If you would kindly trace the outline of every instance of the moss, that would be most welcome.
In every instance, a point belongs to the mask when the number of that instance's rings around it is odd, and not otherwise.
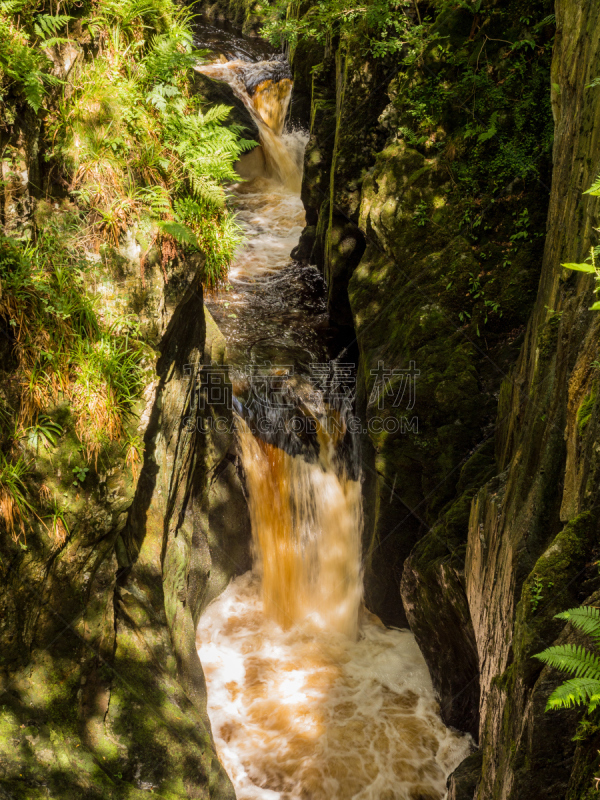
[[[573,766],[566,795],[564,800],[593,800],[597,797],[596,778],[600,772],[600,716],[597,710],[581,720],[579,724],[575,738],[577,742]]]
[[[582,435],[591,418],[596,402],[596,396],[597,394],[596,387],[593,387],[589,394],[583,399],[577,411],[577,426],[579,435]]]
[[[558,339],[558,331],[562,314],[558,311],[550,314],[543,327],[542,327],[538,336],[538,345],[540,358],[544,359],[549,357],[555,352]]]
[[[514,664],[510,664],[504,672],[493,677],[491,683],[493,687],[505,693],[509,693],[514,685],[517,671]]]
[[[592,512],[584,512],[566,525],[536,562],[523,584],[517,610],[513,646],[514,654],[526,681],[533,680],[541,670],[541,663],[531,658],[557,636],[563,624],[553,618],[556,613],[579,604],[584,598],[580,596],[581,580],[574,580],[582,571],[586,565],[591,546],[598,532],[596,515]]]

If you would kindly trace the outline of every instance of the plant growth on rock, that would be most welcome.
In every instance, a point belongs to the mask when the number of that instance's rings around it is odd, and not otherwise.
[[[41,0],[6,0],[0,4],[0,86],[3,195],[3,229],[0,235],[0,321],[4,334],[0,365],[4,375],[0,413],[0,436],[7,460],[0,471],[1,517],[12,538],[21,538],[35,505],[28,498],[29,450],[64,445],[68,430],[75,433],[85,463],[97,467],[108,447],[119,444],[134,475],[139,468],[141,444],[135,430],[137,405],[155,355],[149,346],[157,340],[142,330],[133,293],[129,307],[114,295],[113,284],[123,280],[123,265],[132,258],[142,276],[136,291],[143,302],[148,264],[159,265],[166,284],[179,281],[180,265],[188,258],[195,259],[203,285],[212,288],[223,281],[240,235],[223,186],[236,178],[233,162],[254,143],[243,138],[240,126],[225,124],[230,108],[220,105],[209,107],[193,89],[193,67],[203,55],[194,48],[190,12],[169,0],[106,0],[56,5]],[[85,484],[78,478],[73,484],[78,492]]]

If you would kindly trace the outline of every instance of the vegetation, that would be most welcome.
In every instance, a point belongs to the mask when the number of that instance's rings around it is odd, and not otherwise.
[[[28,470],[27,464],[22,456],[11,462],[0,450],[0,514],[8,532],[16,543],[25,534],[25,520],[29,511],[31,510],[31,506],[26,496],[26,488],[24,480]]]
[[[554,690],[547,702],[547,710],[585,705],[588,712],[594,711],[600,703],[600,660],[595,653],[581,645],[566,644],[551,647],[534,656],[551,667],[571,673],[574,677],[566,681]],[[559,613],[556,618],[570,621],[577,628],[587,635],[591,637],[596,647],[600,644],[600,609],[590,606],[584,606]]]
[[[327,0],[311,5],[279,1],[262,10],[268,19],[263,29],[275,44],[284,43],[296,61],[296,74],[312,90],[311,123],[320,151],[328,151],[336,141],[334,184],[342,213],[347,213],[344,197],[370,180],[374,153],[404,153],[418,153],[436,174],[435,181],[410,207],[418,240],[431,241],[445,230],[460,230],[476,261],[465,275],[456,273],[448,263],[442,301],[457,323],[488,346],[509,330],[517,330],[528,312],[536,283],[528,264],[540,263],[550,179],[553,121],[548,87],[555,23],[550,0],[494,3],[486,1],[431,0],[427,2],[376,0],[354,5],[346,0]],[[339,131],[334,130],[331,111],[342,98],[346,111],[338,109]],[[331,88],[342,80],[346,82],[336,98]],[[365,133],[364,114],[373,122]],[[428,182],[424,172],[418,191]],[[306,63],[313,65],[309,76]]]
[[[84,286],[85,276],[90,267],[77,243],[68,237],[69,226],[77,237],[77,217],[67,226],[59,227],[54,221],[41,230],[35,244],[6,238],[0,239],[0,278],[3,288],[0,312],[11,328],[18,365],[13,374],[20,390],[18,421],[21,428],[39,420],[40,412],[64,394],[71,398],[81,440],[86,442],[90,455],[97,454],[100,444],[97,436],[106,435],[110,439],[119,437],[123,419],[141,385],[141,351],[127,330],[105,329],[97,312],[97,300]],[[50,439],[53,433],[44,429],[46,439]],[[85,424],[91,417],[95,421],[93,426]],[[92,428],[101,433],[91,434]]]
[[[595,282],[595,286],[594,290],[597,295],[600,290],[600,267],[597,263],[597,259],[600,254],[600,246],[592,246],[590,250],[590,255],[586,261],[582,263],[565,263],[561,265],[565,268],[574,271],[582,272],[594,275]],[[585,193],[594,196],[600,196],[600,174],[596,179],[593,184]],[[590,306],[589,310],[597,311],[600,310],[600,301],[596,301]],[[596,84],[589,84],[591,86]]]
[[[273,4],[264,4],[259,7],[264,19],[263,34],[277,46],[287,46],[293,51],[300,40],[310,39],[329,47],[335,40],[343,49],[358,48],[362,53],[380,57],[391,55],[402,55],[405,60],[415,60],[429,43],[426,34],[428,20],[422,22],[413,0],[374,0],[358,6],[348,0],[323,0],[308,7],[285,0],[279,0]]]
[[[373,0],[357,6],[348,0],[324,0],[308,7],[282,0],[261,8],[267,20],[262,31],[277,45],[287,45],[293,53],[300,41],[316,41],[327,47],[334,43],[340,51],[386,60],[397,74],[394,90],[402,115],[397,135],[431,156],[441,152],[450,165],[454,162],[453,177],[462,191],[501,190],[517,178],[540,177],[542,162],[549,157],[553,134],[547,83],[555,22],[550,2],[531,3],[516,16],[513,3],[494,4],[478,0],[441,0],[421,4],[410,0]],[[456,157],[467,148],[470,155],[466,164]],[[477,41],[477,48],[464,47],[466,41]],[[452,129],[451,139],[445,132]]]
[[[1,89],[5,105],[22,100],[34,111],[44,110],[51,145],[45,155],[53,182],[65,184],[105,238],[117,245],[124,231],[134,225],[141,246],[147,251],[149,243],[161,242],[165,264],[181,249],[203,249],[208,256],[205,277],[207,286],[223,280],[237,239],[237,229],[226,207],[222,182],[235,179],[233,164],[241,152],[255,143],[242,139],[239,127],[222,125],[230,109],[220,105],[203,112],[200,98],[190,90],[189,71],[202,55],[194,49],[189,14],[169,0],[110,0],[88,4],[82,17],[80,4],[66,4],[73,14],[45,15],[42,2],[32,3],[27,0],[6,0],[0,16]],[[67,46],[78,48],[74,63],[63,80],[55,75]]]
[[[128,423],[145,382],[144,369],[152,357],[140,336],[138,318],[113,313],[102,303],[97,280],[111,263],[118,264],[125,235],[140,254],[141,280],[150,253],[161,263],[165,282],[173,266],[187,254],[202,252],[202,283],[209,289],[224,281],[240,232],[227,205],[224,184],[235,179],[233,164],[241,152],[255,144],[243,138],[239,126],[225,124],[229,108],[221,105],[206,107],[191,87],[191,70],[202,56],[193,46],[190,12],[169,0],[107,0],[61,3],[60,8],[44,0],[4,0],[0,5],[0,132],[4,159],[17,175],[24,148],[39,150],[40,175],[30,168],[29,185],[38,198],[38,211],[24,224],[0,236],[0,319],[9,347],[2,352],[2,367],[9,377],[0,403],[0,438],[5,455],[0,466],[0,518],[15,541],[23,534],[33,505],[27,498],[28,449],[55,446],[65,430],[51,416],[58,403],[68,402],[70,418],[86,463],[95,465],[108,444],[122,442],[126,464],[137,474],[141,457],[141,443]],[[55,502],[51,527],[55,541],[64,540],[68,526]],[[84,464],[73,469],[74,487],[83,486],[89,467]]]

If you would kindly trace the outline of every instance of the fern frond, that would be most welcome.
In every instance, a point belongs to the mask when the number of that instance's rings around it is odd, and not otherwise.
[[[537,658],[551,667],[569,672],[577,677],[586,678],[591,678],[600,680],[600,660],[596,655],[580,645],[565,644],[548,648],[535,656]]]
[[[583,193],[588,194],[594,196],[600,196],[600,174],[594,182],[590,188]],[[590,87],[597,84],[592,83]],[[598,83],[600,84],[600,79],[598,79]]]
[[[545,17],[534,26],[534,29],[540,30],[539,29],[548,25],[556,25],[556,18],[554,14],[550,14]]]
[[[594,709],[600,701],[600,680],[580,678],[574,678],[568,680],[555,689],[548,699],[546,709],[570,708],[576,705],[587,704],[590,711]]]
[[[53,37],[43,40],[39,45],[44,48],[48,48],[68,43],[70,40],[65,37]]]
[[[39,77],[42,83],[47,86],[56,87],[64,85],[65,81],[62,80],[56,76],[48,73],[40,73]]]
[[[161,186],[152,186],[150,187],[142,187],[137,190],[135,194],[136,199],[140,201],[148,207],[152,215],[157,217],[171,212],[171,202],[168,190]]]
[[[44,95],[40,72],[34,72],[24,78],[23,85],[23,90],[27,102],[37,114],[41,107]]]
[[[159,111],[164,112],[167,108],[167,99],[178,96],[181,92],[177,87],[170,84],[162,83],[157,83],[147,95],[146,100],[157,108]]]
[[[223,122],[227,117],[231,111],[231,107],[223,104],[217,104],[212,107],[204,114],[199,110],[197,118],[203,126]]]
[[[197,197],[218,208],[223,208],[225,199],[222,187],[217,181],[207,176],[190,175],[190,180],[193,191]]]
[[[567,610],[556,615],[555,618],[569,621],[577,628],[587,635],[593,637],[596,641],[600,642],[600,608],[592,606],[582,606]]]
[[[178,223],[163,221],[158,223],[159,229],[164,233],[171,236],[182,245],[192,245],[200,250],[200,246],[196,236],[192,229],[185,225]]]
[[[44,40],[51,36],[56,36],[57,32],[74,17],[67,15],[56,15],[40,14],[35,18],[34,29],[35,33],[42,39]]]
[[[1,12],[7,15],[16,14],[22,11],[26,8],[29,3],[29,0],[3,0],[0,3],[0,12]]]

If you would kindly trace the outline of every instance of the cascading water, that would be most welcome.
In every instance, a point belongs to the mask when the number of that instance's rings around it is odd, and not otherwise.
[[[284,450],[255,437],[244,422],[240,421],[239,437],[248,490],[252,527],[254,532],[256,573],[260,575],[264,613],[286,629],[310,619],[311,625],[325,632],[336,631],[352,639],[356,638],[362,590],[360,566],[361,502],[360,483],[350,479],[344,467],[337,464],[332,440],[319,430],[319,457],[315,460],[289,454]]]
[[[426,665],[410,632],[387,629],[362,606],[361,555],[362,507],[357,461],[348,456],[347,407],[333,408],[324,391],[315,391],[301,374],[318,352],[315,330],[301,314],[281,301],[290,285],[300,295],[297,273],[290,272],[289,252],[297,240],[303,218],[299,195],[302,136],[282,133],[292,84],[278,61],[269,68],[276,78],[261,78],[265,66],[237,60],[198,68],[205,74],[229,82],[257,122],[264,154],[264,174],[232,188],[248,239],[231,270],[231,290],[211,298],[211,308],[230,345],[230,356],[239,367],[247,360],[291,359],[295,365],[295,380],[283,379],[295,410],[284,403],[261,413],[276,423],[277,437],[257,436],[257,416],[245,409],[245,418],[238,418],[238,437],[248,492],[254,543],[254,570],[238,578],[208,608],[198,626],[198,650],[207,680],[209,714],[219,755],[233,782],[238,800],[438,800],[444,796],[446,777],[469,752],[470,738],[448,730],[441,722]],[[288,432],[290,415],[312,421],[311,436],[301,439]],[[240,395],[253,389],[251,379],[240,377],[234,383]]]
[[[252,64],[238,59],[232,61],[196,67],[199,72],[213,78],[227,82],[232,88],[236,95],[245,105],[257,126],[266,161],[266,174],[296,194],[299,194],[302,174],[298,162],[298,153],[290,150],[289,143],[282,136],[291,95],[292,83],[290,78],[277,75],[263,78],[263,74],[273,74],[273,62],[260,62]],[[252,82],[256,75],[259,82]],[[283,62],[274,62],[278,67]]]

